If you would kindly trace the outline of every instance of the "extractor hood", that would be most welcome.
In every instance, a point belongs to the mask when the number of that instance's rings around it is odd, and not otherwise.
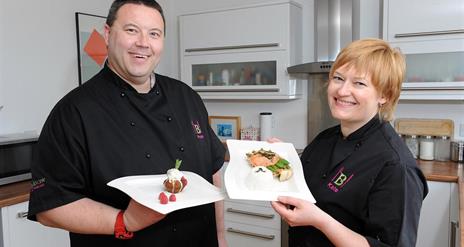
[[[328,73],[340,49],[352,41],[356,32],[353,28],[353,10],[358,8],[353,8],[353,4],[359,5],[359,0],[315,0],[314,12],[315,20],[315,52],[316,62],[311,62],[292,66],[287,68],[288,74],[307,74]]]

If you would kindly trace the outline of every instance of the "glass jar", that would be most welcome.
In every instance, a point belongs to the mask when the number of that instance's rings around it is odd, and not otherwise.
[[[408,148],[412,154],[414,158],[418,158],[419,152],[419,141],[416,135],[406,135],[404,138],[406,144]]]
[[[434,141],[432,137],[433,136],[423,136],[420,141],[420,149],[419,155],[420,159],[425,160],[434,160]]]
[[[456,141],[451,142],[451,160],[456,162],[461,163],[464,161],[464,141],[460,141],[454,140]]]
[[[436,138],[435,143],[435,154],[434,156],[435,160],[442,161],[446,161],[450,160],[450,149],[451,145],[449,136],[440,136]]]

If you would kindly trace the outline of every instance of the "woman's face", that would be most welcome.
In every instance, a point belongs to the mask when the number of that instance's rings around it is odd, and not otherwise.
[[[387,100],[380,96],[371,81],[370,75],[360,73],[352,66],[343,65],[334,72],[333,78],[330,78],[327,92],[328,94],[328,102],[333,117],[339,120],[342,126],[355,130],[361,127],[365,124],[377,114],[379,109],[379,104],[384,104]]]

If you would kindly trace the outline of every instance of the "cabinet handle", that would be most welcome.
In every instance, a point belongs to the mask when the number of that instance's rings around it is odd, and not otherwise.
[[[200,52],[209,51],[228,50],[240,49],[253,48],[261,48],[274,47],[278,47],[279,45],[279,43],[266,43],[264,44],[257,44],[247,45],[227,46],[213,47],[197,48],[193,48],[185,49],[185,52]]]
[[[404,38],[408,37],[425,36],[438,35],[457,34],[464,34],[464,29],[458,29],[456,30],[451,30],[439,31],[423,32],[409,33],[395,34],[394,37],[397,38]]]
[[[28,216],[28,212],[27,211],[25,212],[18,212],[17,214],[17,218],[21,218],[19,219],[26,218]]]
[[[255,237],[262,238],[267,240],[271,240],[275,239],[275,235],[267,235],[255,233],[247,231],[240,230],[229,227],[227,230],[229,232],[245,235]]]
[[[450,224],[451,224],[450,241],[450,247],[454,247],[458,246],[456,244],[457,229],[459,228],[459,223],[457,222],[452,221]]]
[[[273,214],[265,214],[252,212],[241,210],[231,208],[227,208],[227,212],[240,214],[253,216],[260,217],[268,219],[272,219],[276,216]]]
[[[205,88],[195,88],[195,91],[200,92],[245,92],[243,91],[252,92],[278,92],[279,90],[279,88],[267,88],[260,86],[260,88],[252,87],[254,88],[248,88],[245,86],[243,86],[239,88],[227,87],[226,89],[222,88],[217,89],[213,87]]]

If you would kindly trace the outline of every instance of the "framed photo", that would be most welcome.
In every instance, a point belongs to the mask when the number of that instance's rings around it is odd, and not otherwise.
[[[99,72],[104,65],[107,55],[107,49],[104,37],[104,25],[106,21],[106,17],[90,14],[75,12],[78,59],[78,66],[79,86]]]
[[[224,141],[228,139],[240,139],[240,121],[241,121],[239,116],[209,116],[209,123],[214,131],[221,141]]]

